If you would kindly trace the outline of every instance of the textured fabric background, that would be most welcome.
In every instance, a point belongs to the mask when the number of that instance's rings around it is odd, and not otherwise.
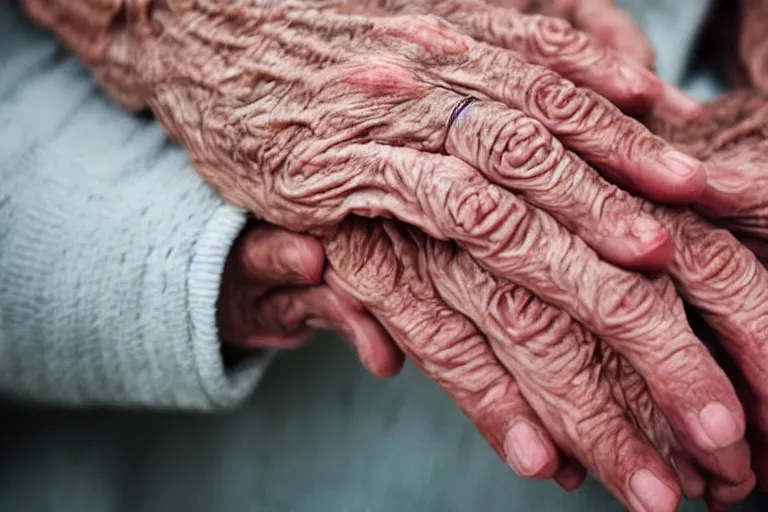
[[[96,411],[79,412],[9,408],[2,411],[0,446],[0,511],[154,512],[183,511],[198,512],[464,512],[509,511],[618,512],[623,508],[592,480],[575,494],[565,494],[550,482],[522,482],[500,463],[466,420],[437,388],[409,365],[397,379],[381,383],[366,375],[345,347],[332,336],[324,335],[306,350],[280,356],[249,403],[235,412],[213,416]],[[677,12],[676,36],[694,23]],[[114,109],[103,120],[105,130],[125,115]],[[86,139],[76,143],[99,152],[99,141]],[[749,511],[766,510],[757,500],[738,509]],[[660,48],[660,54],[673,51],[678,44],[672,40]],[[12,50],[0,44],[0,74],[3,59]],[[670,4],[701,6],[692,1],[670,0]],[[684,511],[704,510],[699,504],[685,504]],[[674,21],[666,14],[658,14],[665,24]],[[643,17],[647,24],[656,18],[647,13]],[[654,1],[633,8],[656,6]]]

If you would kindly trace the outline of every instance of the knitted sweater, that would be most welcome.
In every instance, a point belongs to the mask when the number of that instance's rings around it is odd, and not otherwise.
[[[228,406],[242,400],[254,388],[266,361],[255,359],[231,373],[223,369],[215,323],[215,309],[221,272],[232,242],[244,223],[244,213],[222,202],[197,176],[181,149],[168,141],[156,122],[123,113],[99,92],[84,67],[60,48],[50,36],[32,28],[12,1],[0,0],[0,218],[0,392],[19,398],[64,404],[206,409]]]

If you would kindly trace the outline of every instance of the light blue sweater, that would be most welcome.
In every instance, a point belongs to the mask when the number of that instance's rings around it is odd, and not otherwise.
[[[19,398],[70,405],[145,406],[163,408],[210,409],[239,403],[254,387],[265,363],[255,359],[236,373],[224,372],[215,323],[215,307],[223,262],[244,221],[244,213],[224,203],[198,178],[181,149],[169,141],[155,122],[122,113],[99,92],[85,69],[45,34],[32,28],[8,0],[2,0],[0,25],[0,391]]]

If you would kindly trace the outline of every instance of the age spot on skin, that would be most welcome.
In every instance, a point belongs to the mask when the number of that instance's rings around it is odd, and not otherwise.
[[[379,59],[350,66],[348,76],[344,79],[345,83],[353,86],[372,96],[381,97],[395,95],[401,95],[409,97],[416,97],[427,91],[428,87],[418,81],[413,73],[396,63]]]

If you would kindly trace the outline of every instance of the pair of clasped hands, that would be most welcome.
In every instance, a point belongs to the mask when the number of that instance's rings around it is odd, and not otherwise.
[[[111,52],[124,63],[119,76],[97,62],[93,68],[109,92],[109,77],[133,77],[110,93],[133,109],[146,101],[172,136],[186,147],[198,172],[227,199],[266,220],[253,223],[236,242],[225,269],[218,310],[221,338],[238,347],[291,348],[304,344],[315,327],[343,332],[367,369],[376,376],[396,375],[406,356],[449,394],[503,460],[523,478],[554,479],[567,490],[579,487],[589,469],[633,512],[676,511],[681,498],[705,499],[712,510],[722,510],[746,498],[757,480],[768,486],[768,273],[753,249],[768,241],[768,190],[760,173],[744,173],[728,159],[702,162],[674,147],[635,119],[659,117],[694,122],[703,108],[649,72],[654,54],[635,23],[609,0],[384,0],[371,3],[310,1],[255,5],[251,1],[160,1],[148,15],[152,24],[132,47],[129,35],[115,39]],[[724,359],[716,361],[703,339]]]
[[[229,197],[278,224],[302,230],[336,221],[315,238],[257,222],[241,236],[230,258],[220,303],[219,322],[223,338],[233,343],[264,348],[298,347],[308,339],[312,328],[332,328],[344,333],[372,374],[389,377],[399,371],[404,354],[447,391],[501,457],[522,477],[555,479],[564,489],[577,489],[589,468],[632,511],[659,512],[676,510],[683,495],[692,500],[705,497],[712,510],[724,509],[746,497],[756,483],[753,469],[768,479],[768,273],[751,251],[717,221],[739,212],[739,196],[752,184],[732,169],[705,165],[670,147],[628,116],[654,112],[695,120],[700,107],[646,71],[653,55],[633,22],[609,3],[582,1],[548,5],[561,19],[519,14],[501,7],[445,2],[386,6],[402,12],[440,14],[472,40],[431,19],[413,17],[406,28],[384,25],[368,49],[379,44],[405,59],[381,58],[345,66],[356,109],[348,117],[375,118],[371,144],[353,140],[325,149],[314,166],[339,175],[332,194],[307,172],[285,172],[281,201],[306,206],[308,195],[319,214],[310,221],[292,219],[294,212],[272,215],[243,197]],[[737,372],[727,376],[701,341],[713,335]],[[453,106],[465,96],[477,97],[446,127]],[[696,335],[684,310],[684,302],[707,333]],[[755,436],[751,452],[745,436],[748,415]],[[392,85],[384,99],[375,90],[379,81]],[[344,102],[345,90],[327,93]],[[367,219],[385,214],[398,220]]]

